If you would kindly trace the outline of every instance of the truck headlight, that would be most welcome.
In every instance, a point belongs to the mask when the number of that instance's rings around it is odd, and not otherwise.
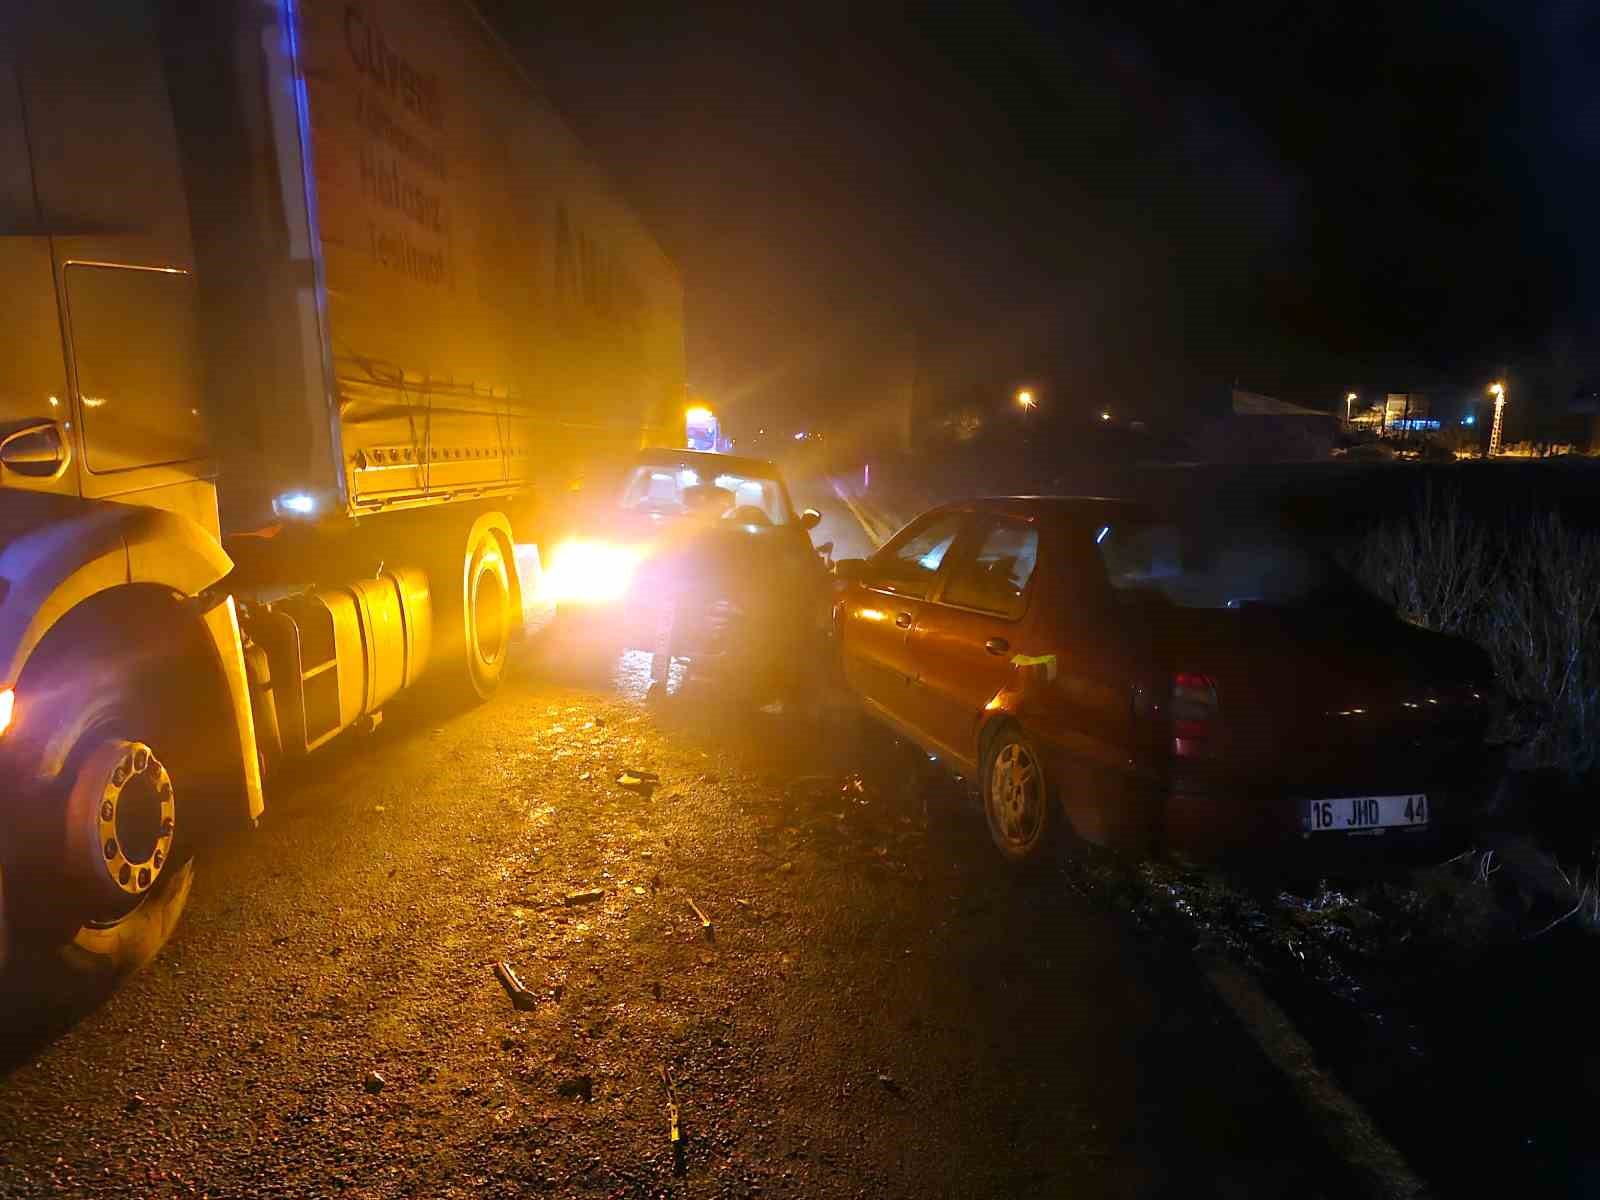
[[[0,735],[4,734],[12,722],[15,709],[15,699],[14,690],[10,688],[0,689]]]
[[[625,595],[642,556],[637,549],[603,541],[586,539],[570,539],[559,544],[542,576],[540,592],[547,604],[599,605],[617,601]]]

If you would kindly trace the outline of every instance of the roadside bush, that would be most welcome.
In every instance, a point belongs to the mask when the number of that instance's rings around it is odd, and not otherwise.
[[[1570,528],[1555,511],[1492,521],[1468,515],[1454,495],[1436,498],[1430,489],[1419,508],[1405,518],[1377,526],[1354,551],[1349,562],[1366,584],[1419,625],[1473,639],[1490,653],[1508,704],[1501,736],[1518,750],[1524,765],[1584,774],[1600,766],[1600,535]]]

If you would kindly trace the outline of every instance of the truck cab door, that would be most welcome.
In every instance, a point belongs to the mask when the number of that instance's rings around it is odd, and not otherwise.
[[[119,501],[175,511],[217,534],[215,475],[202,396],[198,326],[186,197],[152,6],[117,0],[61,0],[53,4],[9,6],[6,44],[15,48],[10,68],[12,141],[0,168],[13,174],[25,166],[36,231],[27,265],[36,268],[42,250],[49,275],[36,289],[55,312],[50,340],[57,380],[65,373],[69,384],[45,395],[57,395],[61,429],[71,437],[77,490],[86,498]],[[49,431],[24,434],[25,468],[41,472],[48,463]],[[39,355],[39,341],[12,325],[3,335],[7,354]]]
[[[5,368],[0,373],[0,489],[75,494],[79,488],[70,422],[59,316],[49,240],[42,235],[16,74],[15,47],[8,20],[0,21],[0,281],[0,330],[4,331]]]

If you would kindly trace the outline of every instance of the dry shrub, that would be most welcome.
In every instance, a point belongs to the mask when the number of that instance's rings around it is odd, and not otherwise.
[[[1518,746],[1527,765],[1584,774],[1600,764],[1600,535],[1570,528],[1555,511],[1489,522],[1469,515],[1452,493],[1437,499],[1430,490],[1412,515],[1377,527],[1352,556],[1351,564],[1371,589],[1390,601],[1402,615],[1426,627],[1467,637],[1481,645],[1491,656],[1508,705],[1502,735]]]

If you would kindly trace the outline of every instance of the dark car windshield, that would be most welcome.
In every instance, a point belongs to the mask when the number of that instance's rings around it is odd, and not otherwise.
[[[725,470],[709,470],[702,464],[685,461],[680,463],[653,463],[637,465],[627,474],[620,492],[620,505],[624,510],[675,516],[695,511],[734,521],[757,524],[786,525],[794,519],[782,482],[774,478],[753,476]]]
[[[1238,529],[1191,527],[1168,521],[1110,522],[1099,527],[1094,538],[1111,587],[1118,590],[1155,592],[1178,607],[1198,609],[1232,609],[1255,605],[1285,608],[1313,608],[1367,606],[1378,603],[1335,563],[1276,529],[1258,527]]]

